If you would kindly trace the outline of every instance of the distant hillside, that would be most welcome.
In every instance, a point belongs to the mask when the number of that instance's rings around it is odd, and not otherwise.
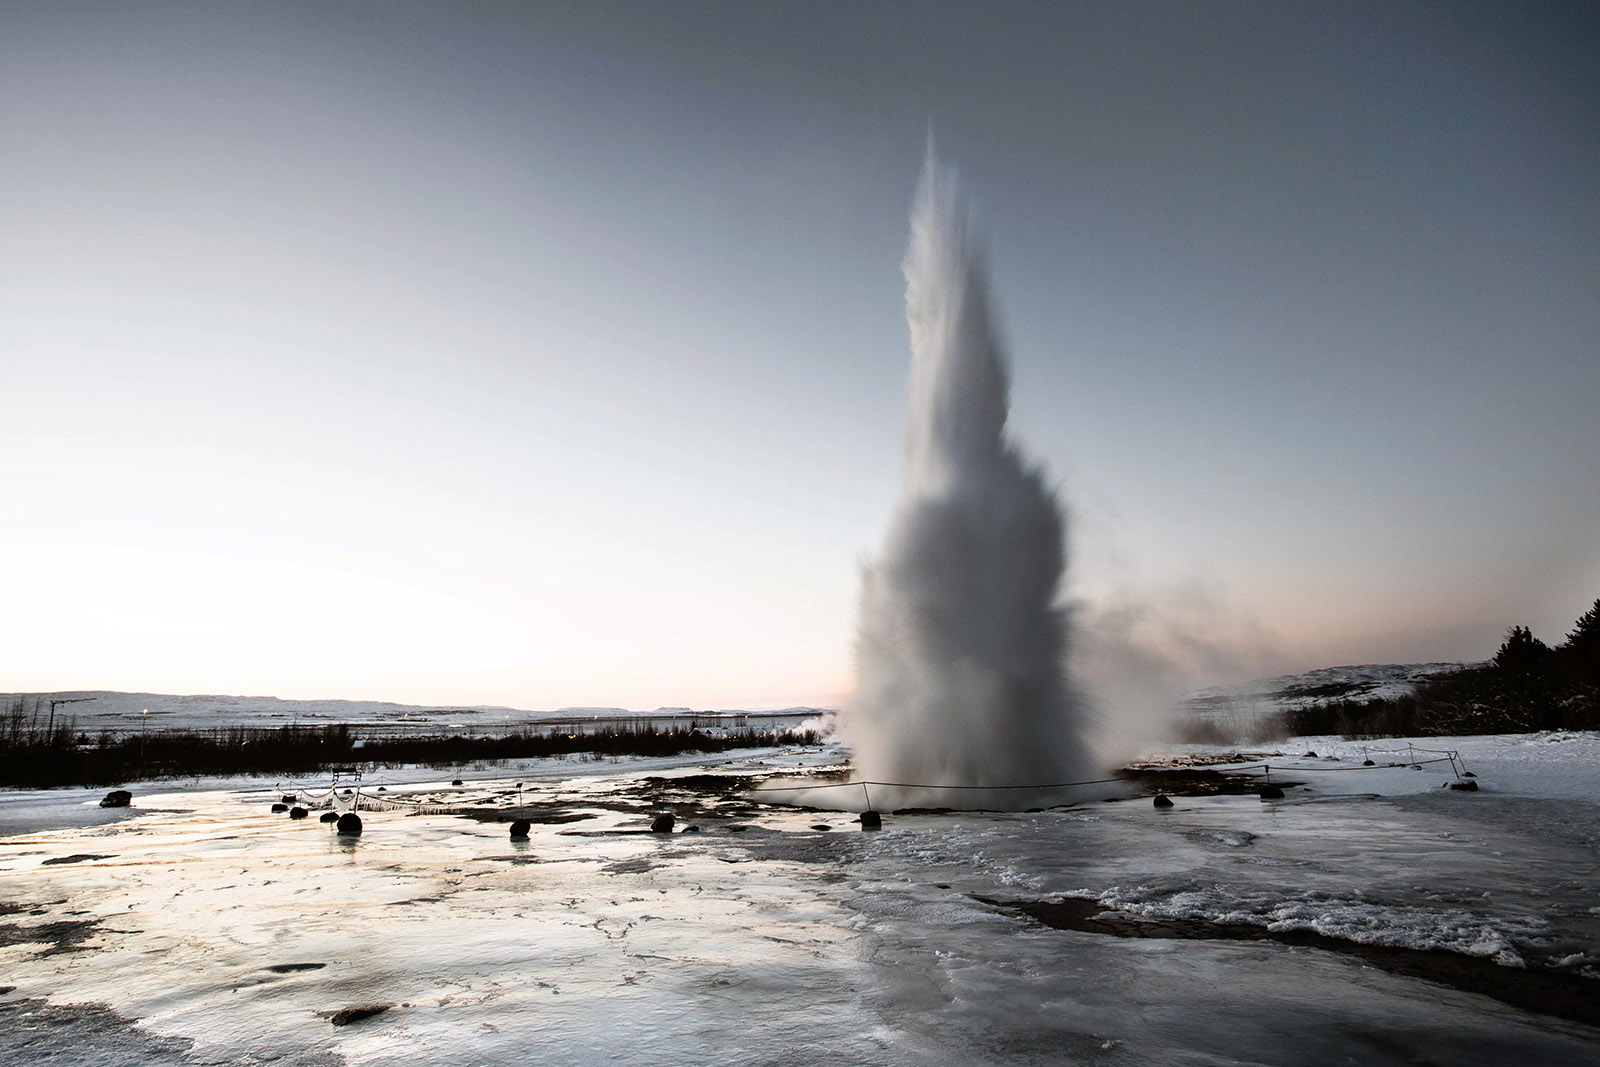
[[[1598,598],[1560,643],[1548,645],[1523,626],[1512,626],[1491,660],[1466,664],[1368,665],[1331,668],[1188,694],[1181,706],[1189,713],[1180,724],[1180,736],[1193,741],[1222,741],[1279,736],[1337,734],[1349,737],[1466,735],[1492,733],[1600,729],[1600,602]]]
[[[1349,701],[1393,700],[1412,695],[1424,683],[1480,665],[1454,662],[1347,665],[1193,691],[1180,699],[1179,736],[1187,740],[1227,742],[1248,739],[1261,740],[1283,734],[1285,712]]]
[[[1355,737],[1423,735],[1465,735],[1491,733],[1600,729],[1600,602],[1599,598],[1558,645],[1547,645],[1524,626],[1510,626],[1501,646],[1490,661],[1425,680],[1407,694],[1353,696],[1284,712],[1284,725],[1292,734],[1338,734]]]
[[[758,715],[764,718],[818,715],[822,710],[807,707],[758,712],[738,710],[700,711],[674,707],[641,712],[609,707],[566,708],[542,711],[483,705],[411,705],[375,701],[283,699],[269,696],[182,695],[104,691],[67,691],[61,692],[0,694],[0,711],[11,713],[20,709],[24,720],[48,723],[53,713],[56,725],[71,723],[76,730],[95,735],[103,730],[122,733],[144,730],[202,730],[227,727],[321,726],[343,724],[411,729],[463,729],[480,732],[524,724],[599,723],[685,717],[723,717]]]

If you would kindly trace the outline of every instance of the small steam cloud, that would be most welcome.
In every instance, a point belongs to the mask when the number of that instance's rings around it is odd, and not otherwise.
[[[1223,594],[1199,581],[1188,581],[1157,589],[1123,589],[1099,601],[1074,604],[1073,612],[1079,638],[1074,657],[1075,674],[1096,714],[1087,731],[1099,765],[1113,767],[1141,753],[1154,743],[1172,739],[1181,696],[1200,687],[1282,673],[1293,663],[1277,636],[1259,623],[1229,607]]]
[[[840,715],[841,733],[853,750],[859,778],[876,781],[970,787],[1010,787],[1073,781],[1087,777],[1081,703],[1065,672],[1070,622],[1056,601],[1065,563],[1063,515],[1040,470],[1022,456],[1008,435],[1009,369],[991,322],[987,279],[952,172],[939,166],[930,147],[915,207],[905,269],[912,361],[903,491],[880,558],[864,568],[856,652],[856,688]],[[976,807],[1027,806],[1040,794],[1009,790],[905,791],[897,801]]]

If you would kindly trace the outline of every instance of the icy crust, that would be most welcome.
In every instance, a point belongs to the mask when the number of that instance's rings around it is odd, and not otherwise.
[[[1356,899],[1316,895],[1286,901],[1264,896],[1244,897],[1219,886],[1173,892],[1159,887],[1141,885],[1129,887],[1115,886],[1099,893],[1085,892],[1061,895],[1093,900],[1107,908],[1153,918],[1198,921],[1213,924],[1259,926],[1275,932],[1302,930],[1363,944],[1419,950],[1444,950],[1492,960],[1504,966],[1525,967],[1526,962],[1516,946],[1546,943],[1547,922],[1493,920],[1461,910],[1441,911],[1417,906],[1380,904]]]
[[[96,1002],[156,1040],[194,1043],[189,1062],[478,1066],[486,1063],[883,1065],[1302,1063],[1600,1064],[1600,1032],[1446,986],[1375,969],[1344,954],[1231,937],[1126,937],[1049,927],[989,902],[1074,896],[1124,913],[1308,930],[1375,945],[1437,948],[1524,968],[1503,973],[1524,980],[1557,966],[1585,984],[1600,942],[1600,811],[1589,797],[1600,737],[1565,738],[1461,741],[1484,793],[1441,790],[1444,770],[1331,771],[1312,792],[1269,804],[1253,796],[1182,797],[1166,812],[1142,799],[1032,812],[885,812],[881,831],[863,833],[852,814],[771,805],[706,780],[722,774],[792,772],[833,762],[838,752],[785,750],[696,764],[554,764],[474,773],[384,772],[389,795],[483,803],[543,802],[547,814],[583,812],[582,822],[535,822],[528,842],[508,841],[506,823],[435,813],[371,812],[359,841],[267,809],[279,794],[259,782],[136,793],[136,815],[104,827],[69,825],[0,839],[0,975],[18,988],[0,1001],[47,1000],[54,1010],[36,1048],[71,1062],[114,1062],[120,1024],[107,1015],[103,1040],[72,1020]],[[700,833],[649,834],[643,795],[693,798]],[[384,1003],[391,1009],[345,1027],[331,1021],[341,1009]],[[44,1058],[0,1045],[0,1065]],[[79,790],[58,795],[67,804],[93,803]],[[659,781],[690,774],[682,790]]]

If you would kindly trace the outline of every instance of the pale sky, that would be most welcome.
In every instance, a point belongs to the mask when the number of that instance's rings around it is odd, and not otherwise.
[[[0,4],[0,690],[111,689],[499,704],[742,707],[836,702],[849,690],[859,566],[877,548],[897,493],[908,356],[900,259],[929,123],[975,197],[1013,363],[1013,433],[1055,478],[1070,514],[1068,596],[1103,669],[1184,685],[1340,664],[1485,658],[1515,622],[1553,644],[1600,593],[1600,9],[1591,4],[585,3]]]

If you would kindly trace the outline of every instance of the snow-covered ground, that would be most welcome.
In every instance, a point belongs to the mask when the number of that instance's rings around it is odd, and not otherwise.
[[[1550,734],[1359,744],[1315,737],[1239,754],[1234,767],[1290,784],[1282,801],[1243,796],[1179,797],[1168,811],[1142,798],[1013,813],[886,813],[882,831],[861,832],[853,814],[771,806],[723,779],[831,764],[832,749],[772,750],[710,760],[548,761],[457,772],[385,772],[364,778],[366,832],[355,840],[267,810],[285,788],[320,794],[330,782],[208,781],[135,785],[135,810],[98,809],[99,791],[0,792],[0,813],[12,813],[0,849],[0,989],[0,1062],[366,1064],[1270,1064],[1299,1063],[1600,1064],[1600,1029],[1403,972],[1338,948],[1434,949],[1511,987],[1548,977],[1581,998],[1600,983],[1600,734]],[[1056,927],[1030,918],[1024,907],[1078,902],[1146,927],[1143,935]],[[489,810],[520,805],[538,817],[527,843],[512,842]],[[698,833],[640,833],[666,807]],[[388,1005],[384,1013],[339,1027],[333,1013],[357,1005]],[[1241,938],[1242,929],[1284,938],[1303,930],[1331,939],[1313,944]],[[1463,765],[1480,791],[1446,789]]]

